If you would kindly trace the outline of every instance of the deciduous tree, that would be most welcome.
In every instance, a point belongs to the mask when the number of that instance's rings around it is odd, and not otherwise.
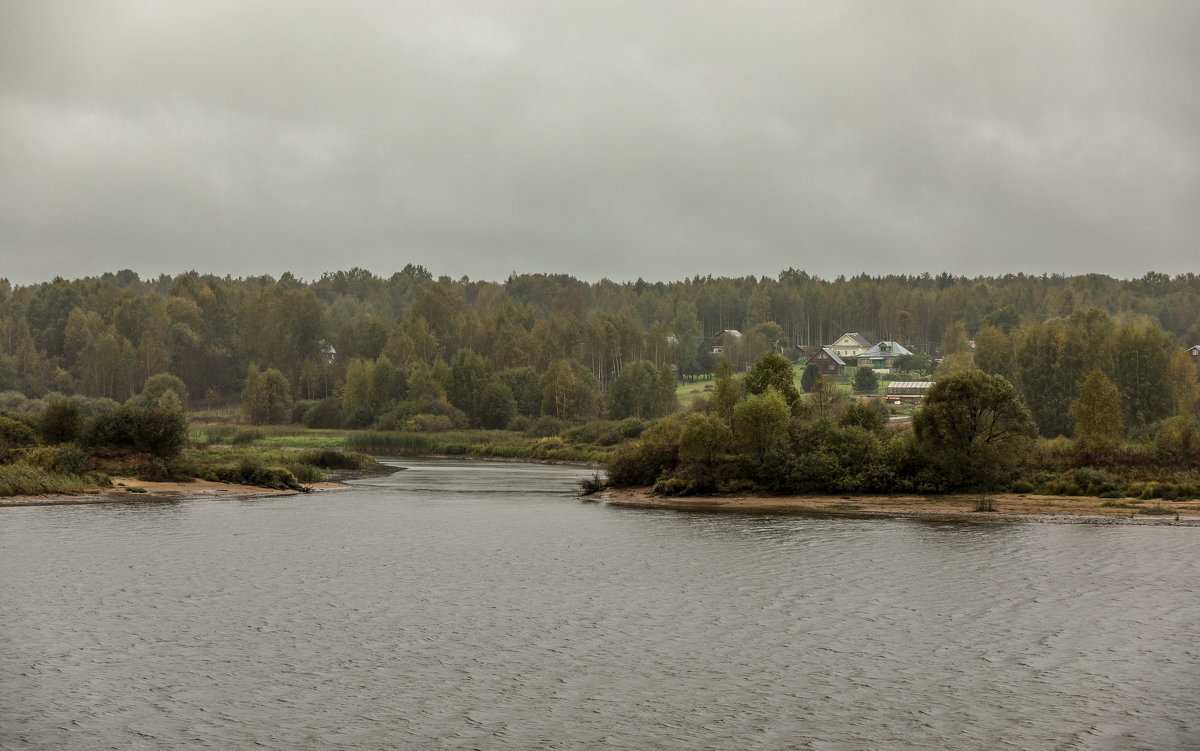
[[[930,463],[950,487],[993,488],[1026,458],[1036,435],[1034,423],[1013,386],[1001,376],[991,376],[972,368],[940,380],[931,388],[924,405],[914,416],[914,430],[918,444]]]
[[[751,458],[761,463],[769,456],[783,447],[786,443],[791,412],[782,395],[772,387],[762,394],[749,394],[735,405],[733,422],[735,439],[740,449]]]
[[[795,385],[795,375],[790,360],[775,352],[767,352],[757,359],[746,374],[744,381],[747,392],[754,394],[764,394],[770,388],[774,388],[784,399],[790,408],[798,402],[800,395]]]
[[[256,424],[280,424],[286,422],[290,416],[291,404],[290,386],[285,376],[275,368],[268,368],[265,372],[252,363],[246,377],[241,399],[243,410],[249,420]]]
[[[1101,371],[1097,369],[1088,374],[1079,387],[1079,397],[1071,404],[1071,415],[1075,425],[1075,433],[1080,449],[1086,453],[1104,453],[1110,451],[1118,445],[1123,430],[1121,396],[1115,384]]]

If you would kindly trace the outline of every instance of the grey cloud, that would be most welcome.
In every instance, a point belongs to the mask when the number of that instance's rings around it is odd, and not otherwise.
[[[1200,14],[1193,3],[1041,2],[474,3],[130,2],[9,2],[0,13],[0,274],[21,282],[131,267],[146,274],[193,269],[234,274],[296,272],[300,277],[357,264],[386,274],[410,261],[453,276],[501,279],[511,271],[564,271],[587,278],[675,278],[695,274],[772,274],[789,265],[824,275],[951,270],[958,273],[1194,271],[1200,112],[1193,82]]]

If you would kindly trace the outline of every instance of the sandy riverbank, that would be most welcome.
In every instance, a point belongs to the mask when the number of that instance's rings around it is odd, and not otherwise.
[[[124,477],[114,477],[112,488],[98,488],[78,494],[64,495],[17,496],[0,498],[0,506],[21,506],[172,501],[194,498],[220,497],[225,498],[246,498],[291,495],[301,492],[294,490],[281,490],[201,480],[190,482],[150,482]],[[349,487],[337,482],[310,483],[304,486],[312,490],[335,490]]]
[[[975,512],[978,495],[917,496],[913,495],[878,496],[839,496],[817,495],[671,497],[656,495],[648,488],[622,488],[607,490],[587,498],[619,506],[699,512],[767,513],[868,518],[911,518],[935,521],[1006,522],[1017,521],[1063,523],[1178,525],[1200,526],[1200,500],[1184,501],[1116,501],[1130,507],[1104,506],[1105,498],[999,494],[990,496],[996,512]],[[1176,513],[1168,515],[1140,514],[1140,509],[1161,507]]]

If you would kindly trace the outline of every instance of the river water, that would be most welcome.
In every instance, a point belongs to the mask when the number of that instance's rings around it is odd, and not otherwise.
[[[987,525],[749,515],[699,515],[608,507],[572,499],[580,468],[428,460],[405,462],[406,472],[357,482],[353,490],[278,498],[0,509],[0,749],[14,749],[816,749],[1200,749],[1200,529],[1031,524]]]

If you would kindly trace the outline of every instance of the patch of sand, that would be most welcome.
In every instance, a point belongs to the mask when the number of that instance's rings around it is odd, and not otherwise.
[[[988,496],[993,502],[995,512],[976,512],[975,507],[980,495],[917,496],[913,495],[878,496],[841,496],[817,495],[668,497],[654,494],[650,488],[615,488],[588,498],[620,506],[701,512],[774,513],[826,516],[915,518],[946,521],[996,522],[1023,521],[1078,523],[1174,524],[1200,527],[1200,500],[1184,501],[1149,501],[1133,502],[1130,498],[1116,501],[1128,507],[1104,506],[1105,498],[1001,494]],[[1161,507],[1174,513],[1167,515],[1138,514],[1141,509]]]
[[[291,495],[301,492],[294,490],[279,490],[260,487],[208,481],[198,479],[191,482],[149,482],[126,477],[113,477],[113,486],[108,488],[98,488],[76,495],[56,495],[22,496],[0,498],[0,506],[17,506],[133,502],[156,502],[209,497],[245,498]],[[320,491],[344,489],[348,486],[335,482],[323,482],[304,485],[311,490]]]

